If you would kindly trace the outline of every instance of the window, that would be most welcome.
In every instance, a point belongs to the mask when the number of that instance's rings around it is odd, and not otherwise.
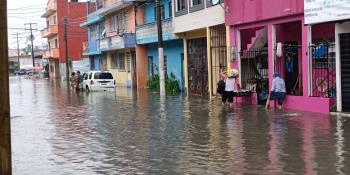
[[[48,42],[48,48],[51,49],[51,44],[52,43]]]
[[[116,16],[112,16],[110,19],[110,30],[111,32],[115,32],[116,30]]]
[[[193,12],[204,9],[204,1],[202,0],[190,0],[190,12]]]
[[[53,19],[54,19],[54,25],[58,24],[57,23],[57,19],[56,14]]]
[[[151,79],[154,75],[154,67],[153,60],[153,56],[148,56],[148,65],[149,77],[151,77]]]
[[[55,44],[55,48],[58,48],[58,40],[56,39],[54,40]]]
[[[113,79],[113,77],[111,73],[102,73],[98,72],[94,74],[94,79]]]
[[[117,54],[116,53],[112,53],[111,56],[111,68],[114,69],[118,69],[118,61]]]
[[[203,1],[201,0],[191,0],[191,7],[196,6],[203,4]]]
[[[122,52],[118,54],[119,64],[119,69],[121,70],[125,70],[125,59],[124,52],[123,54]]]
[[[48,19],[47,22],[47,27],[49,27],[50,23]],[[47,28],[47,30],[48,30],[48,29]]]
[[[161,19],[164,20],[165,18],[165,8],[163,3],[161,6],[160,4],[161,14]],[[157,20],[157,9],[155,6],[154,8],[155,20]]]
[[[125,70],[125,56],[123,55],[126,55],[122,52],[118,53],[116,52],[112,54],[111,64],[111,68],[114,69]]]
[[[128,23],[128,17],[127,13],[120,13],[116,15],[111,17],[110,22],[110,28],[111,32],[114,32],[123,33],[127,31]]]
[[[168,6],[169,10],[169,18],[173,17],[172,16],[172,7],[171,0],[168,4],[169,8]]]
[[[92,79],[92,73],[89,74],[89,79]]]
[[[186,6],[187,0],[176,0],[176,12],[181,11],[186,9]]]
[[[100,39],[101,38],[105,38],[106,31],[105,30],[105,26],[103,23],[98,25],[99,31],[98,39],[99,38]]]
[[[92,40],[96,40],[96,34],[97,30],[96,32],[96,26],[92,26],[91,28],[90,26],[90,33],[91,37],[90,35],[91,39]]]

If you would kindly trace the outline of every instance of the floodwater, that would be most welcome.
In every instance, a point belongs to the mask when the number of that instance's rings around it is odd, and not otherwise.
[[[146,174],[157,175],[169,175],[184,174],[188,175],[245,174],[350,174],[350,119],[331,117],[324,115],[291,111],[271,111],[267,112],[261,107],[250,106],[220,107],[220,100],[211,100],[196,98],[188,98],[182,95],[167,97],[163,103],[157,94],[144,91],[138,93],[125,89],[117,89],[117,92],[84,93],[68,95],[63,83],[46,80],[30,80],[12,77],[10,81],[11,96],[13,171],[15,175],[93,175],[97,174],[130,175]]]

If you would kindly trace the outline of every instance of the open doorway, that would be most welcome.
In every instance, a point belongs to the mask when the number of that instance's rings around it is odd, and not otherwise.
[[[276,43],[274,51],[275,55],[275,72],[279,73],[286,83],[286,87],[287,95],[298,96],[303,96],[302,71],[302,60],[301,45],[302,41],[301,30],[302,26],[301,21],[295,21],[293,22],[285,23],[276,25]]]

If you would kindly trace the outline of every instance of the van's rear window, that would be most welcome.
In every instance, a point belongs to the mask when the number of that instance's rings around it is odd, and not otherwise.
[[[113,79],[113,77],[111,73],[95,73],[94,75],[94,79]]]

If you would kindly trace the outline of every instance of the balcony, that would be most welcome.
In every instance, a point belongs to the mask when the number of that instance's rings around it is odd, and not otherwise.
[[[157,24],[155,23],[148,23],[150,24],[146,24],[137,26],[136,31],[136,38],[137,44],[144,44],[153,43],[158,41],[158,35]],[[162,21],[163,39],[164,41],[169,40],[177,39],[178,37],[175,36],[172,31],[172,21],[171,19],[167,19]]]
[[[41,34],[42,38],[46,38],[56,35],[58,32],[58,26],[56,25],[51,25],[46,28],[42,30],[41,29]]]
[[[133,0],[119,0],[119,1],[112,4],[111,6],[107,7],[101,9],[98,13],[99,16],[105,16],[113,13],[122,9],[133,5]]]
[[[60,57],[59,50],[58,48],[54,48],[44,51],[43,56],[44,59],[54,58],[58,59]]]
[[[53,6],[49,7],[48,7],[45,12],[41,17],[43,18],[47,18],[54,14],[56,11],[55,7]]]
[[[100,38],[99,44],[100,50],[103,51],[108,51],[120,49],[130,48],[134,48],[136,45],[136,35],[133,33],[126,33],[121,36],[114,36],[101,39]]]

